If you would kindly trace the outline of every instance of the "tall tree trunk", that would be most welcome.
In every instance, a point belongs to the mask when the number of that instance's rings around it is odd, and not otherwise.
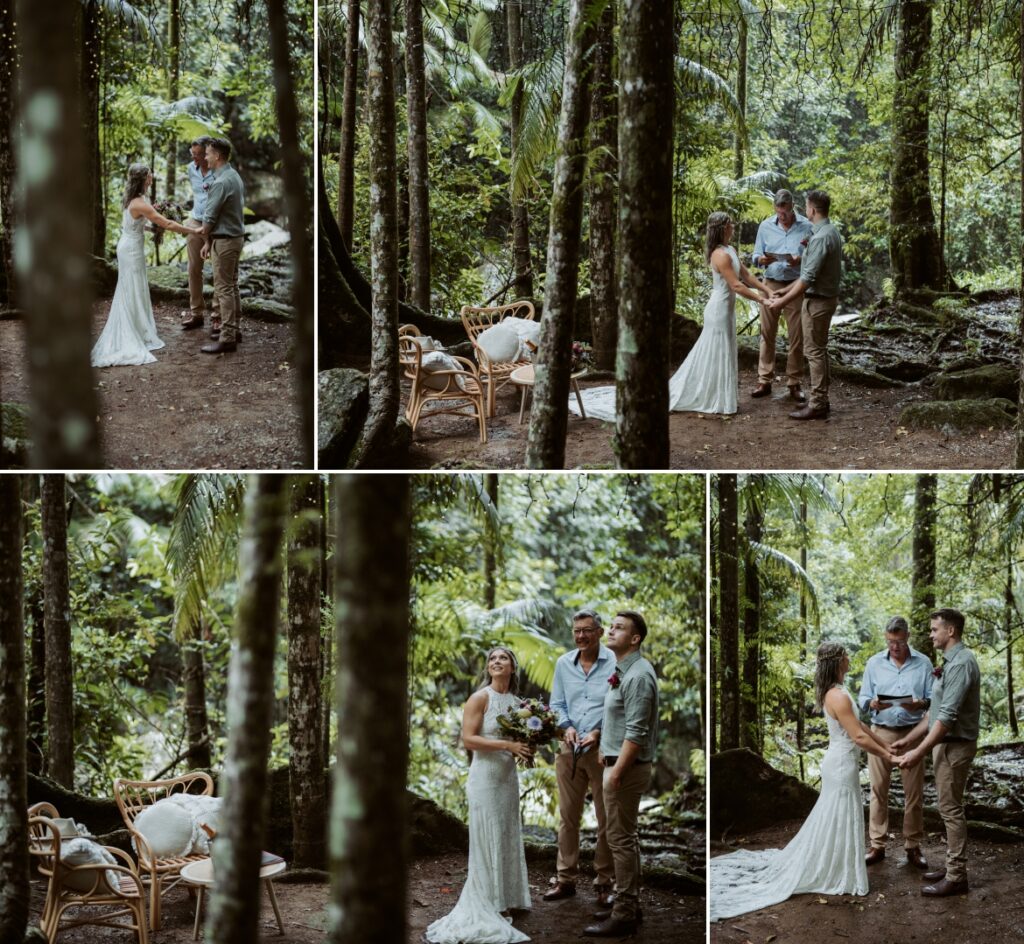
[[[347,12],[346,55],[344,66],[344,81],[340,135],[338,203],[337,221],[344,245],[351,251],[354,222],[354,174],[359,47],[360,0],[348,0]]]
[[[203,656],[205,627],[201,619],[195,619],[186,630],[188,636],[182,649],[184,667],[183,675],[185,706],[186,735],[188,750],[187,762],[190,769],[209,769],[212,765],[210,737],[206,700],[205,669]]]
[[[45,773],[46,687],[45,683],[46,657],[44,611],[42,586],[36,583],[27,602],[27,608],[31,626],[30,657],[27,692],[27,762],[29,771],[37,775]],[[25,476],[31,480],[35,476]]]
[[[806,693],[798,687],[798,698],[796,708],[796,741],[801,781],[805,780],[804,755],[805,712]],[[807,601],[805,592],[800,595],[800,634],[799,665],[806,665],[807,655]],[[808,560],[807,503],[805,498],[801,503],[800,510],[801,537],[800,556],[801,567],[806,575]]]
[[[356,462],[359,467],[372,467],[389,448],[394,437],[400,402],[398,352],[398,236],[396,187],[395,100],[393,66],[391,0],[367,0],[367,105],[370,140],[371,296],[371,357],[369,386],[370,406]]]
[[[1008,549],[1006,565],[1006,578],[1004,592],[1004,630],[1007,642],[1006,647],[1006,682],[1008,721],[1013,737],[1017,738],[1019,734],[1019,727],[1016,712],[1013,667],[1013,624],[1014,604],[1013,581],[1013,556],[1012,551]]]
[[[326,761],[330,756],[331,723],[334,714],[333,699],[333,634],[321,632],[321,667],[320,674],[322,691],[321,700],[321,710],[322,756]],[[329,520],[328,491],[325,478],[318,474],[318,498],[320,513],[320,598],[327,611],[333,613],[334,587],[331,571],[328,561],[328,529]]]
[[[594,367],[603,371],[615,371],[618,326],[616,238],[616,188],[618,154],[617,90],[613,79],[615,3],[608,3],[598,23],[594,57],[594,74],[591,103],[591,120],[590,124],[592,161],[590,177],[590,249],[591,317]]]
[[[89,192],[86,174],[67,172],[67,168],[82,168],[85,162],[80,115],[82,106],[75,43],[82,17],[81,0],[51,0],[44,11],[36,0],[17,0],[20,53],[18,112],[23,116],[21,151],[35,155],[30,168],[19,167],[19,218],[22,222],[15,260],[19,302],[25,312],[35,468],[78,469],[102,467],[95,392],[89,358],[91,347],[91,280],[87,259],[90,245]]]
[[[180,29],[181,21],[180,0],[167,0],[168,20],[168,53],[167,75],[168,99],[171,103],[179,99],[180,60]],[[175,192],[177,161],[177,141],[172,127],[167,145],[166,160],[165,197],[169,200],[173,200]],[[273,46],[273,27],[271,27],[271,41]],[[272,7],[273,3],[268,3],[268,7]]]
[[[2,475],[0,479],[0,941],[20,944],[26,931],[30,898],[27,807],[25,685],[25,644],[23,624],[22,549],[22,517],[19,475]]]
[[[260,474],[251,479],[246,491],[241,554],[241,577],[235,629],[236,641],[229,668],[227,707],[228,745],[221,782],[224,800],[213,856],[217,882],[213,889],[207,921],[207,938],[222,944],[247,944],[258,939],[259,908],[254,906],[262,894],[259,872],[267,809],[267,772],[273,708],[273,667],[282,577],[280,549],[284,522],[284,475]]]
[[[321,869],[326,865],[325,833],[326,809],[326,784],[322,729],[320,599],[320,532],[322,527],[318,476],[298,476],[290,480],[291,522],[287,569],[288,645],[288,724],[290,755],[290,790],[294,843],[294,866]]]
[[[14,151],[14,131],[17,120],[15,114],[16,99],[15,60],[16,50],[14,4],[9,0],[4,0],[0,5],[0,225],[0,303],[6,302],[9,307],[14,307],[14,293],[15,283],[12,241],[15,214],[13,197],[15,172]]]
[[[760,627],[760,578],[757,559],[751,545],[761,542],[764,524],[764,514],[757,495],[751,494],[744,523],[747,545],[744,563],[743,647],[743,684],[740,708],[741,744],[760,754],[762,749],[762,738],[759,722]],[[756,476],[752,476],[748,486],[752,491],[757,489]]]
[[[1020,150],[1021,157],[1019,254],[1020,272],[1019,301],[1020,324],[1019,329],[1018,354],[1020,365],[1018,408],[1015,458],[1014,467],[1018,469],[1024,468],[1024,81],[1021,80],[1019,98]],[[1024,3],[1020,11],[1019,39],[1020,75],[1024,77]]]
[[[406,26],[406,40],[405,44],[407,96],[408,134],[409,242],[410,264],[409,289],[409,302],[429,313],[430,307],[431,248],[427,124],[426,78],[424,55],[422,0],[405,0]]]
[[[719,748],[719,732],[718,728],[720,679],[719,672],[720,629],[718,555],[714,553],[708,553],[711,591],[709,628],[710,684],[710,754],[718,753]]]
[[[591,68],[586,56],[592,44],[594,28],[585,21],[585,0],[570,0],[565,40],[566,53],[558,136],[558,153],[554,170],[548,241],[544,308],[541,329],[540,349],[535,360],[535,381],[526,464],[531,469],[560,469],[564,463],[570,382],[572,338],[577,290],[584,177],[586,166],[586,128]]]
[[[740,747],[740,699],[738,531],[737,476],[733,474],[722,474],[718,477],[719,491],[719,536],[718,559],[720,610],[719,632],[720,646],[720,751]]]
[[[98,0],[88,0],[83,5],[83,17],[81,75],[83,122],[91,224],[90,250],[92,255],[99,258],[105,258],[106,217],[103,199],[103,178],[100,147],[99,127],[101,59],[102,54],[101,15]]]
[[[892,276],[897,294],[911,294],[922,288],[941,288],[940,271],[941,250],[937,232],[930,188],[929,137],[930,60],[933,0],[899,0],[899,23],[895,51],[895,79],[893,110],[893,146],[890,182],[890,260]]]
[[[407,475],[343,475],[335,478],[334,502],[336,517],[336,610],[338,751],[332,800],[330,845],[332,900],[329,940],[335,944],[358,941],[370,944],[404,941],[407,933],[406,896],[408,849],[406,782],[408,732],[406,718],[410,580],[409,575],[410,493]]]
[[[484,556],[483,563],[484,589],[484,607],[490,611],[496,607],[498,559],[500,550],[500,536],[498,524],[492,522],[490,516],[485,516]],[[499,477],[497,473],[486,473],[484,477],[485,489],[497,515],[499,505]]]
[[[619,230],[620,274],[616,401],[617,405],[616,452],[620,469],[652,469],[669,467],[668,357],[670,316],[672,311],[672,154],[674,134],[674,66],[675,38],[672,0],[648,0],[624,5],[620,33],[619,165]]]
[[[69,789],[74,789],[74,732],[73,677],[71,650],[71,619],[69,593],[69,572],[67,538],[67,510],[65,502],[65,477],[59,473],[42,476],[41,499],[41,521],[43,544],[43,577],[46,650],[46,715],[48,771],[51,778]]]
[[[738,53],[736,91],[736,98],[739,108],[739,112],[745,121],[747,110],[748,51],[749,36],[748,27],[742,7],[738,13]],[[734,179],[743,178],[744,170],[744,160],[743,139],[738,129],[734,138]]]
[[[513,289],[513,298],[532,298],[534,292],[529,229],[529,213],[524,196],[517,196],[510,186],[510,199],[512,215],[513,259],[515,278]],[[522,68],[525,61],[522,28],[522,0],[506,0],[505,6],[508,43],[508,54],[510,69],[514,71]],[[515,91],[510,104],[510,127],[511,149],[513,156],[517,153],[520,145],[524,91],[520,85]]]
[[[913,526],[911,608],[912,645],[934,660],[934,648],[929,635],[930,622],[929,617],[936,607],[935,585],[936,571],[936,556],[935,535],[937,514],[936,510],[937,474],[920,474],[916,476]]]
[[[292,288],[295,313],[296,387],[295,391],[300,407],[304,466],[313,467],[315,378],[313,353],[315,272],[312,234],[313,204],[308,177],[309,160],[302,150],[299,134],[299,118],[289,53],[290,45],[285,0],[267,0],[268,22],[274,71],[275,100],[281,151],[285,206],[288,219],[293,274]]]

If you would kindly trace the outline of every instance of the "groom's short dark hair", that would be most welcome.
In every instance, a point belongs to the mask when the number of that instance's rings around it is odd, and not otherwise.
[[[828,193],[822,190],[811,190],[806,195],[806,202],[813,204],[816,208],[826,216],[829,215],[831,199]]]
[[[208,140],[208,146],[213,147],[225,161],[230,161],[232,152],[232,148],[231,144],[227,139],[215,137]]]
[[[958,639],[962,636],[965,624],[965,617],[963,613],[955,609],[949,608],[941,608],[930,614],[930,620],[940,620],[953,628]]]
[[[643,617],[640,613],[635,611],[624,610],[618,612],[615,616],[629,619],[634,627],[634,631],[641,637],[641,642],[645,641],[648,631],[646,623]]]

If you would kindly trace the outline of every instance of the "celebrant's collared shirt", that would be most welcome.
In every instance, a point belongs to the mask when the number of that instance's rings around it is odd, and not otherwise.
[[[753,255],[755,260],[766,253],[802,257],[806,247],[803,243],[808,242],[812,233],[812,223],[800,214],[795,212],[795,220],[788,230],[780,224],[776,214],[765,220],[758,226]],[[764,274],[766,278],[778,281],[794,281],[800,274],[800,265],[792,265],[787,261],[774,261],[765,268]]]
[[[193,206],[191,212],[191,217],[199,222],[203,221],[209,188],[213,184],[214,174],[212,168],[207,168],[205,173],[196,164],[194,160],[190,160],[188,164],[188,173],[193,195]]]
[[[838,296],[841,276],[842,240],[838,231],[827,217],[813,224],[813,232],[802,259],[799,277],[806,287],[806,295],[812,297],[834,298]]]
[[[940,675],[933,684],[930,717],[932,725],[940,720],[947,728],[947,738],[977,740],[980,727],[980,670],[975,656],[961,641],[945,652]]]
[[[214,179],[209,190],[203,221],[211,226],[210,234],[222,237],[237,237],[244,236],[244,186],[240,176],[229,163],[215,170],[213,174]]]
[[[658,737],[658,693],[657,678],[652,665],[637,651],[616,664],[614,671],[620,682],[615,688],[606,679],[607,689],[604,702],[604,713],[601,740],[601,754],[606,757],[615,757],[620,754],[624,740],[629,740],[640,747],[636,762],[653,762],[656,750]]]
[[[606,647],[600,644],[597,657],[589,672],[585,672],[580,662],[580,651],[575,649],[560,656],[556,663],[550,706],[556,714],[560,728],[574,727],[581,737],[593,730],[601,728],[603,717],[605,696],[608,685],[608,677],[615,667],[615,655]]]
[[[931,695],[933,680],[933,665],[926,655],[910,647],[909,653],[902,666],[897,666],[887,650],[871,656],[866,665],[858,699],[862,711],[868,711],[871,701],[883,695],[910,695],[915,701],[928,700]],[[892,707],[879,711],[871,711],[871,719],[874,724],[892,728],[915,725],[924,717],[925,709],[910,711],[894,703]]]

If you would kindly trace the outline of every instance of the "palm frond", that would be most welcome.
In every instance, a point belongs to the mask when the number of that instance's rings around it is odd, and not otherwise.
[[[741,107],[732,88],[727,80],[712,70],[698,63],[681,56],[676,56],[676,74],[677,82],[681,94],[689,93],[701,99],[714,101],[722,106],[733,120],[738,134],[746,147],[748,142],[746,121]]]
[[[795,579],[801,594],[806,600],[808,604],[808,613],[816,629],[820,629],[820,614],[817,587],[802,566],[796,561],[781,551],[760,542],[748,542],[748,546],[761,563],[770,567]]]
[[[893,34],[898,18],[900,5],[899,0],[888,0],[879,10],[875,12],[864,33],[864,44],[859,56],[854,72],[854,77],[859,79],[874,60],[881,52],[887,38]]]
[[[106,15],[114,17],[121,23],[128,26],[138,38],[147,37],[158,46],[162,45],[162,38],[154,23],[145,15],[126,0],[81,0],[84,7],[93,6],[99,9]]]
[[[554,153],[564,77],[564,58],[562,49],[558,47],[548,51],[547,55],[527,64],[516,74],[510,75],[500,100],[503,105],[509,105],[516,88],[521,86],[523,93],[519,145],[512,155],[511,168],[511,191],[514,199],[524,199],[533,181],[539,174],[545,161]]]

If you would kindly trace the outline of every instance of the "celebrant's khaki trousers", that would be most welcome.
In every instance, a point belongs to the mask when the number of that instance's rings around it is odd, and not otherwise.
[[[219,304],[222,323],[220,341],[225,342],[237,341],[239,335],[241,306],[238,282],[238,266],[241,252],[244,242],[244,236],[226,238],[213,238],[211,245],[211,258],[213,265],[215,295]]]
[[[200,222],[190,217],[183,225],[196,231],[186,237],[186,242],[188,265],[188,279],[190,299],[190,308],[193,315],[202,315],[204,310],[203,285],[203,275],[204,261],[201,256],[201,250],[206,240],[199,232]],[[214,312],[218,311],[218,303],[215,295],[211,306]]]
[[[640,799],[651,778],[652,767],[650,763],[634,764],[627,770],[618,789],[612,787],[609,781],[610,768],[606,768],[604,776],[604,799],[607,824],[606,831],[607,840],[614,861],[615,883],[615,898],[613,908],[613,919],[635,921],[638,912],[641,869],[639,842],[637,828]]]
[[[802,303],[801,299],[796,299],[783,308],[781,312],[768,310],[764,305],[760,305],[760,341],[758,371],[758,382],[771,384],[775,378],[776,342],[780,314],[785,314],[788,338],[786,370],[787,382],[789,386],[800,385],[803,373],[803,339],[801,309]],[[772,290],[788,290],[791,283],[765,279],[765,284]]]
[[[938,797],[938,808],[944,823],[947,838],[946,879],[952,882],[964,881],[967,877],[967,861],[966,850],[967,832],[963,798],[966,784],[977,746],[976,741],[944,741],[933,748],[932,759]]]
[[[815,409],[823,409],[829,406],[829,392],[830,378],[827,345],[830,323],[838,304],[838,298],[808,297],[805,294],[801,313],[804,354],[808,362],[810,377],[810,393],[808,406]]]
[[[606,816],[603,795],[603,782],[604,768],[600,762],[596,745],[578,758],[575,776],[571,777],[573,762],[573,750],[563,743],[555,762],[559,799],[560,824],[558,834],[557,878],[560,883],[576,885],[578,876],[580,825],[588,787],[592,793],[597,821],[597,838],[594,857],[595,885],[610,886],[614,883],[613,863],[606,836]]]
[[[871,788],[869,831],[871,848],[885,849],[887,839],[889,810],[888,799],[893,765],[873,754],[868,754],[868,765]],[[912,767],[901,770],[900,775],[904,792],[903,836],[905,849],[919,848],[924,838],[923,805],[924,763],[918,763]],[[913,726],[895,729],[872,724],[871,730],[884,744],[891,745],[911,730]]]

